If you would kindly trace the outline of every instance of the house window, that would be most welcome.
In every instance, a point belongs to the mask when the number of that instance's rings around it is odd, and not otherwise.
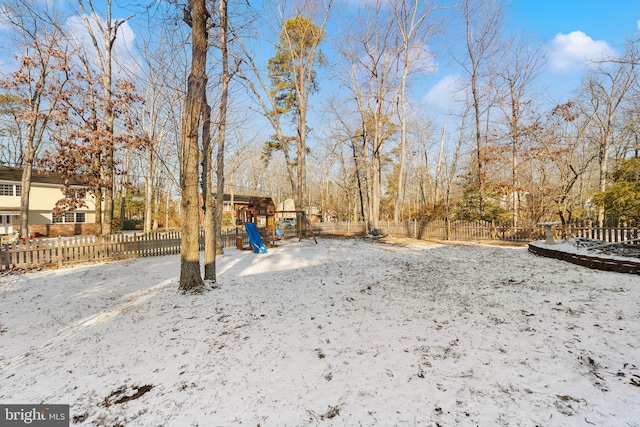
[[[14,196],[18,197],[21,196],[21,188],[22,190],[21,184],[0,184],[0,196]]]
[[[56,224],[59,223],[86,223],[86,212],[66,212],[64,213],[52,213],[52,223]]]
[[[232,204],[229,202],[223,202],[223,211],[231,211],[232,209]]]
[[[71,189],[69,189],[64,192],[64,195],[65,199],[84,199],[84,194],[77,190]]]

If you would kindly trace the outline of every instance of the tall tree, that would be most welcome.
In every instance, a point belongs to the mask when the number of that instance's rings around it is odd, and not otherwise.
[[[365,12],[358,26],[349,28],[349,34],[344,38],[340,49],[345,65],[343,80],[346,89],[350,91],[356,104],[355,109],[360,125],[356,136],[360,142],[358,147],[354,147],[354,157],[356,162],[360,162],[358,169],[362,172],[366,191],[366,219],[368,228],[378,228],[382,190],[382,171],[385,143],[397,129],[392,120],[398,87],[398,75],[400,70],[399,59],[400,45],[394,20],[386,11],[386,3],[382,0],[377,0],[365,6]]]
[[[622,129],[621,123],[622,119],[620,114],[625,101],[630,90],[636,82],[636,64],[633,60],[601,66],[587,77],[584,84],[587,100],[585,105],[588,109],[586,113],[592,115],[595,128],[596,149],[598,154],[599,176],[599,191],[604,193],[607,189],[611,150],[618,131]],[[598,212],[598,222],[602,227],[604,219],[604,206],[600,204]]]
[[[217,184],[215,214],[215,228],[214,253],[218,253],[218,248],[222,248],[222,220],[224,192],[225,186],[224,168],[225,164],[225,146],[227,122],[227,116],[229,92],[229,85],[231,78],[231,74],[229,68],[229,62],[228,35],[229,31],[228,16],[228,0],[219,0],[218,10],[219,20],[219,46],[221,54],[221,69],[220,74],[221,84],[221,88],[219,108],[217,119],[217,133],[216,180]],[[215,255],[213,260],[213,264],[208,275],[205,265],[205,279],[216,281],[216,276]]]
[[[191,48],[191,70],[187,84],[187,90],[182,117],[182,127],[180,141],[180,177],[182,228],[180,280],[179,289],[186,293],[201,293],[204,289],[204,283],[200,271],[199,238],[199,134],[203,104],[207,81],[206,70],[208,43],[207,21],[209,16],[206,6],[206,0],[190,0],[185,9],[185,21],[191,28],[192,39]]]
[[[311,20],[299,14],[286,20],[281,31],[279,42],[276,46],[276,55],[270,59],[268,65],[269,75],[272,85],[272,95],[276,102],[277,109],[273,114],[293,114],[296,122],[296,179],[291,182],[295,184],[294,190],[295,202],[298,207],[304,206],[304,197],[306,190],[307,117],[309,97],[318,87],[315,68],[316,64],[323,61],[323,56],[318,47],[326,35],[324,29],[333,0],[329,0],[326,6],[323,21],[318,26]]]
[[[84,0],[77,0],[84,24],[94,50],[95,63],[100,71],[101,87],[103,102],[104,127],[102,140],[103,154],[100,163],[103,169],[102,176],[103,187],[101,192],[104,198],[104,207],[101,228],[102,235],[107,236],[112,234],[114,207],[115,146],[115,122],[117,113],[114,109],[114,73],[113,69],[114,63],[114,49],[119,29],[131,16],[121,20],[113,20],[112,15],[112,0],[106,0],[106,18],[103,22],[95,9],[92,1],[88,1],[90,15],[88,14],[84,4]],[[100,199],[95,202],[100,204]]]
[[[24,49],[18,70],[13,73],[11,77],[0,81],[0,86],[22,101],[22,106],[11,111],[19,129],[24,129],[20,151],[21,155],[20,164],[22,168],[20,219],[20,236],[29,237],[28,221],[31,181],[34,165],[44,140],[47,129],[50,124],[62,124],[66,118],[64,102],[69,96],[68,88],[71,56],[66,50],[63,36],[56,18],[44,4],[40,10],[37,5],[29,1],[18,0],[2,10],[4,16],[21,35]]]
[[[397,25],[401,46],[400,57],[400,64],[402,68],[402,72],[399,84],[399,104],[398,115],[400,123],[400,136],[398,182],[398,186],[394,204],[394,221],[398,222],[404,187],[404,175],[407,139],[407,93],[408,80],[411,73],[428,71],[432,66],[426,46],[427,39],[436,31],[437,25],[428,23],[427,19],[434,9],[424,6],[425,2],[417,0],[394,0],[392,4]]]
[[[176,145],[183,91],[181,87],[187,65],[185,48],[187,35],[186,28],[180,27],[176,28],[169,34],[163,24],[170,18],[149,14],[148,30],[139,37],[140,43],[139,53],[142,65],[138,71],[139,90],[146,102],[141,107],[137,114],[141,119],[143,129],[149,140],[149,143],[140,162],[143,166],[141,173],[144,178],[144,234],[158,229],[160,201],[159,197],[163,189],[162,183],[170,183],[178,187],[178,170],[176,158],[177,152]],[[175,13],[175,9],[171,8],[169,13]],[[164,223],[168,226],[166,219]]]
[[[500,104],[507,124],[507,136],[511,150],[511,179],[509,191],[512,198],[512,223],[514,227],[518,226],[521,193],[519,170],[522,145],[536,130],[536,120],[531,110],[532,104],[532,93],[531,87],[541,70],[542,62],[542,55],[539,49],[528,40],[518,39],[511,39],[504,47],[497,75],[503,82],[503,95],[499,97],[502,101]]]
[[[496,48],[500,29],[503,10],[503,0],[463,0],[462,9],[465,27],[466,60],[459,61],[469,78],[474,124],[475,158],[475,171],[472,181],[477,187],[478,207],[481,218],[485,213],[485,194],[486,189],[485,150],[487,134],[482,132],[482,119],[487,117],[490,103],[486,99],[489,83],[487,79]]]

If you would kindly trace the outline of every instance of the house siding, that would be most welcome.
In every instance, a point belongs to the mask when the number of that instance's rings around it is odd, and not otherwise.
[[[71,222],[65,223],[53,223],[52,214],[57,202],[65,197],[62,190],[60,181],[51,175],[39,175],[34,173],[30,190],[28,219],[30,236],[45,236],[49,237],[68,236],[79,234],[94,234],[95,228],[95,198],[91,195],[87,195],[85,202],[86,206],[79,208],[73,212],[84,212],[84,222],[80,223]],[[0,195],[0,212],[11,217],[11,229],[18,232],[20,228],[20,209],[21,197],[17,195]],[[21,170],[16,168],[0,167],[0,184],[21,185]]]

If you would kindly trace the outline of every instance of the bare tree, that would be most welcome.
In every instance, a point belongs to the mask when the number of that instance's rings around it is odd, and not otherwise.
[[[511,179],[509,191],[512,197],[512,223],[514,227],[518,226],[521,190],[520,185],[519,166],[522,146],[530,135],[535,132],[537,127],[535,115],[532,111],[532,85],[541,71],[542,63],[542,54],[540,48],[536,48],[531,40],[517,39],[510,39],[503,47],[501,61],[496,75],[504,82],[504,95],[498,97],[502,100],[500,104],[507,124],[507,136],[511,149]]]
[[[158,228],[158,210],[159,194],[154,194],[161,190],[160,176],[164,177],[164,182],[173,182],[173,185],[178,186],[178,174],[173,166],[176,164],[176,149],[174,136],[180,124],[173,118],[178,116],[183,94],[179,88],[187,67],[183,48],[186,43],[183,33],[176,30],[169,35],[163,26],[159,26],[157,21],[152,20],[148,25],[149,31],[147,38],[143,39],[139,50],[142,64],[138,77],[141,94],[146,102],[142,105],[138,115],[150,144],[145,147],[143,165],[144,186],[145,190],[144,234]],[[166,21],[166,16],[159,19]],[[165,219],[165,226],[169,225]]]
[[[426,20],[435,9],[417,0],[393,0],[392,5],[401,43],[400,60],[402,71],[399,84],[399,102],[398,115],[400,123],[400,149],[397,194],[395,198],[394,209],[394,221],[398,222],[403,193],[405,161],[406,157],[407,119],[407,89],[409,76],[413,72],[426,72],[433,66],[426,44],[430,36],[434,34],[438,27],[437,23],[431,23]]]
[[[211,248],[205,245],[205,280],[216,282],[216,267],[215,258],[217,253],[222,251],[222,219],[224,192],[225,187],[224,162],[228,103],[231,74],[229,68],[229,62],[228,35],[229,31],[228,16],[228,0],[219,0],[218,7],[218,24],[219,36],[218,45],[221,55],[220,84],[221,82],[220,97],[216,125],[217,154],[216,159],[216,203],[214,208],[213,203],[207,203],[206,209],[213,209],[213,223],[210,228],[205,224],[205,233],[210,232],[214,233],[213,239],[206,238],[206,243],[213,243]],[[206,117],[210,119],[211,113],[209,108]],[[209,175],[206,181],[210,186],[211,180]],[[210,152],[204,155],[210,158]],[[210,200],[213,194],[208,194]],[[202,133],[209,134],[208,130]]]
[[[482,217],[485,212],[485,183],[486,179],[484,146],[488,135],[483,134],[481,121],[488,114],[489,102],[484,99],[490,85],[485,80],[491,67],[491,61],[495,54],[500,29],[503,10],[502,0],[464,0],[462,7],[465,26],[466,60],[458,61],[462,66],[470,80],[471,104],[473,109],[475,136],[475,179],[479,201],[479,212]]]
[[[358,134],[353,136],[360,141],[356,146],[356,139],[351,139],[354,159],[358,162],[357,169],[363,173],[367,199],[366,215],[367,227],[378,228],[380,214],[382,163],[385,143],[395,131],[395,125],[392,121],[394,109],[394,96],[398,87],[398,78],[400,45],[394,20],[385,13],[383,1],[377,0],[373,3],[365,6],[365,14],[357,27],[350,27],[350,32],[345,36],[339,48],[345,69],[341,78],[346,89],[351,93],[356,104],[356,109],[360,122]]]
[[[462,114],[458,139],[455,150],[448,172],[446,173],[445,186],[445,220],[447,224],[447,236],[450,234],[448,229],[451,217],[452,200],[453,184],[454,180],[458,174],[458,167],[460,159],[460,152],[465,138],[466,126],[466,121],[470,113],[471,105],[467,105]]]
[[[589,133],[591,117],[580,113],[578,104],[571,102],[555,106],[547,116],[540,133],[532,142],[532,147],[527,155],[529,159],[527,163],[528,169],[521,171],[521,175],[528,183],[526,189],[530,199],[528,203],[529,215],[533,222],[558,216],[564,224],[570,222],[585,200],[580,196],[580,192],[589,193],[589,187],[576,191],[581,181],[588,172],[595,157],[585,142]]]

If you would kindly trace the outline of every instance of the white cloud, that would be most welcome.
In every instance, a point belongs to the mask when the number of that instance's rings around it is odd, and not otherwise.
[[[114,68],[114,72],[118,78],[128,78],[124,76],[136,71],[137,57],[134,45],[135,33],[127,21],[119,26],[113,50]],[[96,65],[96,53],[84,20],[81,16],[73,16],[67,19],[65,27],[68,34],[72,34],[89,60]],[[98,25],[98,19],[103,29],[105,26],[105,21],[100,17],[93,15],[89,17],[89,21],[98,43],[100,51],[103,53],[105,48],[103,36]]]
[[[575,31],[568,34],[557,34],[550,46],[549,63],[551,70],[559,72],[569,72],[600,61],[612,59],[618,56],[614,49],[605,41],[596,41],[581,31]]]
[[[445,110],[453,110],[462,102],[466,99],[465,85],[460,74],[455,74],[451,75],[448,75],[443,78],[432,87],[423,98],[423,102],[427,104],[432,105]]]
[[[422,71],[423,72],[432,72],[436,71],[439,67],[435,57],[432,52],[426,44],[419,44],[421,45],[416,45],[409,48],[409,57],[412,64],[413,69]]]
[[[640,30],[640,20],[638,20],[637,23],[637,28],[639,32]]]

